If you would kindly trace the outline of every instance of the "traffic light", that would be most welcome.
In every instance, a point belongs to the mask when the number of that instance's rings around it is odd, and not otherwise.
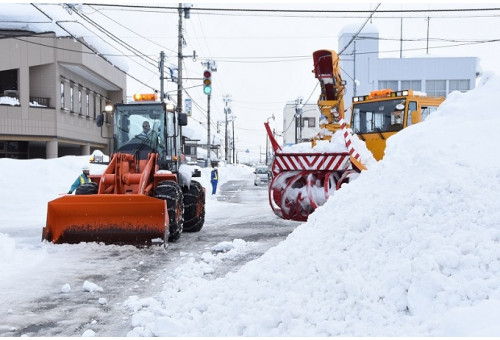
[[[212,85],[211,76],[211,71],[209,70],[205,70],[203,74],[203,92],[207,95],[211,95],[211,89]]]

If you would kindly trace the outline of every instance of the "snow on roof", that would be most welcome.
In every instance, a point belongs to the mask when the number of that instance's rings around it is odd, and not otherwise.
[[[14,32],[19,31],[32,32],[36,34],[50,32],[54,32],[57,37],[73,37],[78,39],[81,43],[85,45],[115,66],[126,72],[129,68],[127,63],[123,58],[110,56],[117,53],[117,50],[105,42],[84,26],[77,22],[70,8],[68,8],[68,4],[62,5],[55,4],[43,7],[43,12],[38,10],[37,4],[20,3],[18,4],[2,4],[2,11],[0,14],[0,30],[4,30]]]

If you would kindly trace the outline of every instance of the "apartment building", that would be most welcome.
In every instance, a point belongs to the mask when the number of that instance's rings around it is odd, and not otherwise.
[[[84,42],[67,37],[57,37],[53,32],[39,33],[24,31],[0,30],[0,108],[0,158],[28,159],[33,158],[53,158],[68,155],[86,155],[98,149],[106,153],[112,136],[111,117],[107,114],[103,128],[97,127],[96,118],[104,109],[105,105],[126,102],[126,74],[114,66]]]

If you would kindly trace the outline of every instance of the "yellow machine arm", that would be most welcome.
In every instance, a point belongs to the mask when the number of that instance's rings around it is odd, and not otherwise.
[[[321,87],[321,93],[318,102],[318,106],[327,122],[320,125],[323,130],[325,128],[333,133],[341,128],[339,121],[344,118],[344,105],[343,98],[345,83],[342,79],[339,66],[339,58],[336,52],[329,50],[318,50],[313,53],[314,69],[315,77],[319,80]],[[330,140],[329,135],[315,139]]]

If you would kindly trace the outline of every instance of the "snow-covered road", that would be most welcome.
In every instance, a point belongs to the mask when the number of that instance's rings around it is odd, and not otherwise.
[[[123,304],[128,298],[136,296],[141,298],[154,295],[161,291],[166,276],[188,261],[197,260],[208,253],[222,255],[220,261],[212,262],[211,271],[204,277],[215,278],[223,276],[230,271],[235,271],[249,261],[258,257],[285,238],[299,223],[284,221],[274,216],[267,202],[267,187],[254,187],[252,179],[225,182],[221,187],[216,199],[208,201],[205,227],[198,233],[185,233],[178,242],[169,244],[167,251],[160,245],[140,249],[130,246],[88,244],[66,245],[40,244],[40,236],[35,228],[18,228],[9,234],[16,242],[31,245],[32,255],[38,257],[32,269],[19,274],[21,279],[18,286],[2,290],[2,302],[10,307],[0,309],[0,336],[80,336],[90,329],[101,336],[125,336],[131,329],[131,311]],[[232,211],[221,215],[219,209],[227,210],[229,203]],[[239,250],[230,254],[224,252],[236,246]],[[255,215],[255,211],[259,211],[259,219]]]

